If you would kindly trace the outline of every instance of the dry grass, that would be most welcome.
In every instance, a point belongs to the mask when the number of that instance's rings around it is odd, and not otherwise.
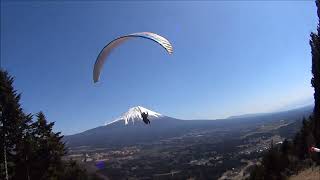
[[[320,180],[320,167],[313,167],[315,168],[310,168],[302,171],[297,175],[290,177],[289,180]]]

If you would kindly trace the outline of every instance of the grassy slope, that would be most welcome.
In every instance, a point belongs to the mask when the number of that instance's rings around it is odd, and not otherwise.
[[[316,167],[312,168],[309,168],[302,171],[300,173],[289,178],[289,180],[320,180],[320,167]]]

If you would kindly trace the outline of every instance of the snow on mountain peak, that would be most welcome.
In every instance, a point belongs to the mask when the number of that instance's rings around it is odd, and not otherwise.
[[[106,125],[110,124],[117,121],[124,120],[126,125],[130,122],[134,123],[136,121],[140,121],[142,120],[141,113],[143,112],[148,113],[148,117],[151,121],[153,118],[157,118],[162,116],[161,114],[150,110],[141,106],[138,106],[130,108],[127,112],[123,113],[120,117],[113,121],[109,123],[106,123]]]

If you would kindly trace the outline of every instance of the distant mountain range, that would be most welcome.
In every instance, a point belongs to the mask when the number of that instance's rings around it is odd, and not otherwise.
[[[286,110],[274,112],[264,113],[259,113],[245,114],[232,116],[228,117],[228,119],[241,118],[248,118],[252,117],[263,116],[273,114],[285,112],[292,112],[297,110],[298,111],[309,111],[311,109],[312,111],[313,105],[306,105],[308,106],[304,106],[299,108],[295,108],[290,110]]]
[[[251,114],[247,115],[230,117],[226,119],[210,120],[182,120],[169,117],[143,107],[138,106],[129,109],[127,112],[123,113],[120,117],[109,123],[106,123],[106,125],[95,128],[73,135],[65,136],[64,139],[68,147],[73,148],[82,146],[93,147],[112,147],[132,145],[143,143],[148,143],[160,140],[184,135],[195,131],[222,130],[226,130],[236,132],[244,128],[249,128],[267,122],[283,120],[294,122],[312,114],[313,107],[309,106],[293,110],[273,113]],[[144,112],[148,113],[151,124],[147,125],[143,123],[140,113]]]

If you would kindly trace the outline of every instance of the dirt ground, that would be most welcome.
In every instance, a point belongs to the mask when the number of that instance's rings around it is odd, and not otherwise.
[[[293,176],[288,179],[291,180],[320,180],[320,167],[313,167],[315,168],[310,168],[300,172],[298,175]]]

